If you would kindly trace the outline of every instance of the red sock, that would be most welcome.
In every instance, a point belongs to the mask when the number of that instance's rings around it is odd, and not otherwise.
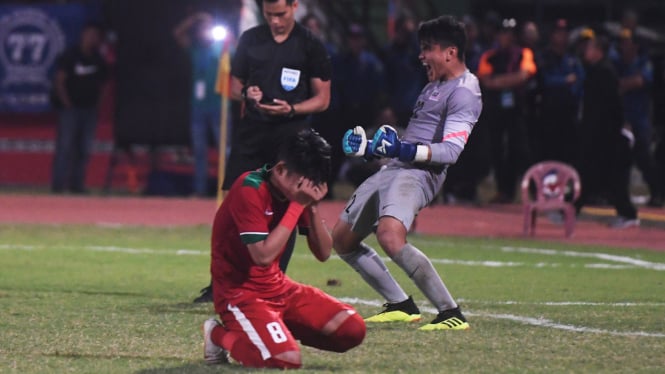
[[[228,331],[222,326],[218,325],[213,328],[213,329],[211,333],[211,339],[214,344],[221,347],[224,347],[224,337],[227,335]]]

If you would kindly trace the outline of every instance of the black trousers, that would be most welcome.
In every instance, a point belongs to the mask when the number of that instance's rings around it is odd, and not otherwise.
[[[611,204],[616,210],[618,215],[628,218],[637,218],[637,210],[630,200],[630,174],[632,163],[632,158],[627,139],[620,136],[616,138],[605,140],[601,137],[586,136],[581,139],[580,157],[576,166],[581,179],[582,189],[581,196],[575,204],[578,212],[588,203],[590,197],[600,194],[606,196]]]
[[[509,199],[514,199],[518,179],[531,164],[527,131],[523,113],[517,108],[506,109],[498,108],[487,108],[485,123],[489,130],[492,167],[494,171],[499,194]]]

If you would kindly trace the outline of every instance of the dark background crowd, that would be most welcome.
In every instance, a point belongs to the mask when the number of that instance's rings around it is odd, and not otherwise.
[[[665,13],[665,6],[657,1],[563,1],[555,5],[542,1],[454,1],[444,4],[434,1],[300,1],[302,10],[296,18],[323,40],[333,63],[332,96],[329,110],[314,117],[314,125],[335,147],[331,184],[342,181],[356,185],[381,165],[346,160],[338,146],[345,130],[359,124],[371,129],[385,123],[405,128],[418,94],[427,81],[419,58],[419,46],[415,35],[419,22],[446,12],[456,14],[466,23],[468,36],[466,62],[469,69],[480,77],[484,103],[483,113],[458,164],[450,168],[441,199],[448,202],[480,202],[479,187],[488,179],[494,182],[495,192],[487,201],[506,204],[515,201],[520,177],[529,166],[541,160],[557,160],[578,166],[588,137],[601,141],[603,137],[586,130],[589,117],[597,114],[599,127],[610,112],[621,117],[620,131],[630,148],[630,161],[648,188],[649,205],[662,206],[665,192],[665,146],[662,141],[665,124],[665,36],[661,20]],[[114,149],[127,149],[136,144],[152,146],[189,144],[190,61],[174,40],[171,30],[188,15],[205,10],[230,30],[232,39],[254,23],[261,22],[260,1],[227,0],[223,1],[144,1],[100,1],[100,22],[105,31],[111,78],[116,82],[114,125]],[[617,77],[617,107],[587,94],[591,64],[584,51],[590,40],[599,41],[603,56]],[[231,132],[240,112],[238,103],[231,105]],[[18,1],[27,5],[36,1]]]

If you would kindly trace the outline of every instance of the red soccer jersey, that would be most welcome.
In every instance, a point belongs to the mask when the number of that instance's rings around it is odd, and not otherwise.
[[[279,223],[289,205],[289,201],[281,201],[274,197],[269,189],[267,168],[245,173],[235,181],[217,212],[213,224],[211,247],[211,268],[215,306],[218,312],[226,310],[226,303],[231,302],[236,303],[244,299],[252,297],[268,298],[277,296],[286,291],[290,282],[279,267],[280,254],[271,265],[265,267],[256,265],[251,258],[247,245],[264,240]]]

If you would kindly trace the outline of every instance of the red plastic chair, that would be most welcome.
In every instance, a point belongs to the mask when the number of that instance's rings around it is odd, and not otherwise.
[[[524,235],[535,234],[536,219],[539,212],[561,212],[563,216],[566,237],[570,237],[573,233],[576,217],[575,208],[573,204],[580,196],[581,186],[579,175],[573,167],[564,163],[556,161],[544,161],[534,165],[527,170],[522,180],[521,187],[521,193],[523,205],[524,221],[523,229]]]

